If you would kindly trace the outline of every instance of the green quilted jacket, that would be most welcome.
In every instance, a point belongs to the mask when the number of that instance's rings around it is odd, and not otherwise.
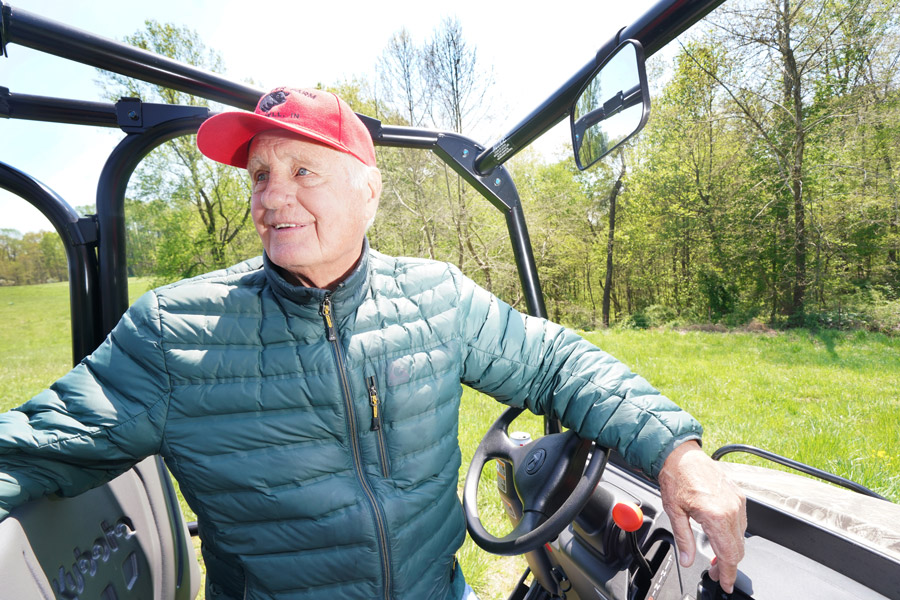
[[[26,500],[50,493],[73,495],[109,480],[147,455],[162,454],[198,518],[211,599],[457,599],[465,586],[453,558],[466,533],[456,485],[460,458],[457,436],[461,383],[483,391],[504,403],[559,417],[566,426],[619,452],[633,465],[655,476],[668,453],[681,441],[700,438],[699,424],[613,358],[561,326],[518,313],[443,262],[389,258],[367,248],[357,268],[334,292],[289,285],[264,257],[147,293],[132,306],[104,343],[72,371],[20,408],[0,416],[0,517]]]

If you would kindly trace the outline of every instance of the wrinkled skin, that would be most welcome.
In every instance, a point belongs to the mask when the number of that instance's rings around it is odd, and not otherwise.
[[[670,519],[682,566],[687,567],[694,563],[696,547],[689,520],[693,518],[703,528],[715,553],[715,558],[709,570],[710,577],[719,582],[724,591],[731,593],[737,576],[737,566],[744,555],[744,535],[747,525],[745,496],[725,475],[716,463],[703,452],[695,440],[680,445],[668,456],[659,475],[663,506]]]
[[[377,209],[382,184],[379,169],[368,167],[350,155],[289,133],[275,130],[259,133],[251,143],[247,170],[252,180],[251,215],[269,259],[283,270],[283,275],[295,284],[332,290],[355,266],[360,256],[366,229]]]

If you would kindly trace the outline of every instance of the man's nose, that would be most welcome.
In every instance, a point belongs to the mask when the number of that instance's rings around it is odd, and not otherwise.
[[[283,178],[271,176],[260,196],[260,202],[263,207],[267,209],[276,209],[296,201],[295,192],[295,187]]]

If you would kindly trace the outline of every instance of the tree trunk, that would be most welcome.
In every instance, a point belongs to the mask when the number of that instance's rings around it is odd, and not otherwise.
[[[617,179],[612,188],[609,195],[609,224],[606,265],[606,272],[602,305],[602,321],[603,327],[608,328],[610,323],[610,301],[612,288],[613,266],[613,256],[615,232],[615,218],[617,199],[622,186],[622,182],[626,171],[623,157],[622,162],[622,166]]]
[[[792,45],[791,32],[793,16],[790,0],[782,0],[781,12],[777,28],[779,47],[782,59],[783,79],[783,101],[785,107],[791,107],[792,141],[788,155],[791,161],[787,184],[790,190],[794,215],[793,232],[793,259],[792,298],[787,308],[788,317],[803,313],[807,285],[806,274],[807,237],[803,191],[803,166],[806,136],[804,124],[804,107],[803,103],[801,77]]]

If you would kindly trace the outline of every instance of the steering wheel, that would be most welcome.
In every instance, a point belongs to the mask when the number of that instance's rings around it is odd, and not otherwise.
[[[517,555],[533,550],[554,539],[579,513],[590,498],[600,479],[608,458],[608,452],[589,441],[579,439],[572,431],[548,435],[521,447],[511,441],[508,434],[508,426],[524,409],[509,408],[497,419],[485,434],[474,455],[469,467],[464,488],[463,503],[468,531],[477,545],[491,553],[501,555]],[[513,531],[502,538],[498,538],[486,531],[480,520],[476,503],[478,485],[485,462],[493,459],[503,459],[512,464],[512,486],[509,492],[518,494],[523,506],[523,515]],[[584,465],[592,448],[592,454],[585,470]]]

